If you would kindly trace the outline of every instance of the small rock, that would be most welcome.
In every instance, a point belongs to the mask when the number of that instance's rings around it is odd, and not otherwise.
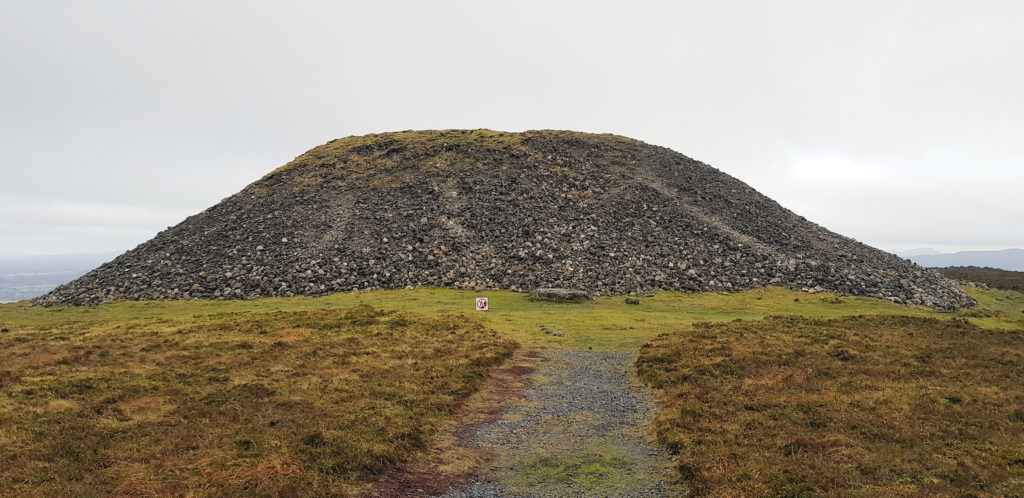
[[[0,333],[8,333],[10,332],[8,328],[2,328],[1,330],[0,328]]]
[[[639,299],[631,298],[625,298],[625,304],[630,305],[639,305],[640,303]]]
[[[565,334],[564,333],[562,330],[558,330],[553,333],[554,336],[561,337]]]

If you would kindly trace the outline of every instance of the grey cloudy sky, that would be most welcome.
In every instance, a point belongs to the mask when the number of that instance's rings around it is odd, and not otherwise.
[[[403,129],[486,128],[503,130],[564,129],[621,134],[668,147],[708,163],[744,181],[802,215],[833,230],[891,251],[927,246],[946,251],[1024,247],[1024,28],[1024,3],[1012,1],[599,2],[595,1],[433,2],[86,1],[0,0],[0,255],[126,250],[227,196],[313,146],[337,137]]]

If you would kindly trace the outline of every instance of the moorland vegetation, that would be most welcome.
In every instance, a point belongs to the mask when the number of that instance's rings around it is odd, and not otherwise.
[[[454,315],[426,316],[359,306],[342,309],[197,314],[193,316],[126,317],[118,313],[85,321],[65,320],[59,309],[47,320],[26,326],[11,315],[11,305],[3,305],[1,322],[15,329],[0,336],[0,487],[5,495],[47,496],[134,495],[297,496],[351,494],[429,445],[466,399],[517,346],[474,318]]]
[[[983,284],[991,288],[1024,292],[1024,272],[1003,270],[1001,269],[968,266],[966,267],[958,267],[936,268],[934,270],[952,279]]]
[[[676,453],[678,477],[691,492],[868,493],[999,493],[1021,483],[1021,365],[1024,295],[1014,291],[967,288],[980,306],[952,314],[878,299],[765,288],[731,294],[662,292],[627,305],[621,297],[604,296],[574,304],[533,300],[523,293],[490,290],[491,312],[472,312],[476,291],[426,289],[341,293],[318,297],[109,303],[98,307],[40,307],[24,302],[0,305],[0,395],[0,486],[15,495],[118,494],[350,494],[365,491],[391,469],[423,457],[461,421],[463,409],[516,348],[640,351],[639,378],[653,386],[661,409],[653,428],[659,440]]]
[[[695,324],[693,330],[659,336],[641,350],[637,365],[640,377],[658,390],[656,399],[662,408],[654,423],[658,440],[677,456],[677,472],[693,495],[852,495],[880,496],[913,495],[971,495],[1010,496],[1024,488],[1024,330],[983,329],[962,318],[934,318],[876,315],[837,318],[773,317],[763,320]]]

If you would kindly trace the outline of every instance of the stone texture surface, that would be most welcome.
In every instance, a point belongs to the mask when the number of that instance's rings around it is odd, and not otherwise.
[[[585,291],[574,289],[548,288],[539,288],[534,290],[530,294],[531,297],[547,300],[558,301],[579,301],[592,299],[589,293]]]
[[[501,418],[477,428],[465,443],[491,451],[496,457],[484,472],[466,484],[441,495],[445,498],[481,498],[499,496],[535,497],[638,497],[680,496],[679,490],[673,490],[671,460],[666,451],[645,438],[656,409],[646,391],[633,381],[635,353],[616,351],[548,351],[543,353],[525,401],[506,408]],[[546,459],[557,461],[582,461],[597,455],[614,458],[618,463],[614,478],[597,478],[591,487],[577,485],[567,475],[536,472]],[[581,468],[579,474],[589,473]]]
[[[318,295],[341,291],[432,286],[459,288],[530,290],[540,287],[579,288],[594,295],[645,294],[658,290],[730,292],[766,285],[885,298],[951,310],[976,304],[951,281],[900,258],[836,234],[797,215],[727,174],[676,152],[622,137],[565,132],[505,133],[457,130],[438,132],[404,132],[340,139],[313,149],[218,204],[187,219],[96,270],[35,300],[41,305],[92,305],[115,300],[214,298],[239,299],[267,296]]]

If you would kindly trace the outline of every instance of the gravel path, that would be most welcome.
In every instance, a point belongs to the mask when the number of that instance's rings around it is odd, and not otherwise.
[[[645,442],[646,424],[655,411],[645,394],[631,380],[635,353],[609,351],[552,351],[544,353],[531,377],[532,385],[525,400],[508,408],[500,419],[477,429],[467,444],[493,451],[497,455],[490,469],[461,489],[449,491],[444,497],[539,496],[666,496],[670,494],[668,459],[662,450]]]

